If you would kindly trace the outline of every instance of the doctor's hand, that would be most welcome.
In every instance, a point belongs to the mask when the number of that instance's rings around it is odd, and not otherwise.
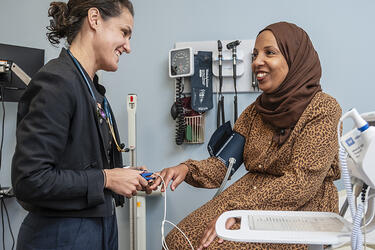
[[[118,194],[125,196],[129,198],[136,195],[137,191],[146,190],[151,191],[148,185],[148,181],[146,180],[140,175],[143,171],[136,170],[132,169],[120,168],[116,168],[112,169],[105,169],[103,170],[106,176],[105,188],[109,189],[113,191]]]
[[[216,233],[215,226],[216,222],[219,217],[220,216],[217,217],[209,223],[201,238],[199,246],[197,249],[197,250],[201,250],[208,247],[215,239],[217,235]],[[226,223],[226,229],[230,229],[236,222],[235,218],[229,218]],[[222,243],[224,240],[220,238],[219,237],[218,243]]]
[[[145,166],[138,166],[134,167],[128,166],[124,166],[123,168],[136,170],[147,171],[148,171],[147,167]]]
[[[165,185],[164,187],[164,184],[161,188],[161,192],[164,192],[170,181],[172,181],[171,185],[170,187],[173,192],[178,186],[185,178],[188,172],[188,167],[184,164],[180,164],[177,166],[163,169],[160,173],[156,173],[159,174],[164,179]],[[151,185],[150,189],[156,190],[156,189],[162,182],[161,178],[157,175],[155,175],[156,178],[153,185]]]

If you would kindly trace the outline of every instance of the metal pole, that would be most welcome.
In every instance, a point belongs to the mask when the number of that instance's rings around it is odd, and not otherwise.
[[[130,166],[135,168],[136,164],[136,150],[135,152],[136,146],[136,114],[137,96],[134,94],[129,94],[127,100],[128,122],[128,143],[130,151]],[[130,198],[129,208],[129,212],[130,246],[130,250],[137,250],[137,230],[136,226],[137,210],[136,211],[137,206],[137,202],[136,197]]]

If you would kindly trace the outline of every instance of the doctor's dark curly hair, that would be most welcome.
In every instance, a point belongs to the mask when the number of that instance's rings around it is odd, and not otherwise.
[[[50,24],[47,28],[48,31],[46,35],[51,44],[58,45],[61,39],[66,37],[67,42],[70,45],[78,33],[81,28],[83,21],[87,15],[89,9],[94,7],[98,9],[104,20],[110,17],[115,17],[121,14],[122,7],[127,8],[133,17],[134,15],[134,11],[132,3],[128,0],[69,0],[68,3],[62,2],[52,2],[48,11],[48,16],[51,17]]]

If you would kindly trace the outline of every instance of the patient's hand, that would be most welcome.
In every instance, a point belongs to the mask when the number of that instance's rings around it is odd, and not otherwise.
[[[185,178],[188,172],[188,167],[184,164],[180,164],[177,166],[163,169],[160,173],[156,173],[157,175],[155,175],[156,178],[153,185],[150,188],[154,190],[158,189],[157,188],[162,182],[161,178],[158,175],[162,176],[164,180],[165,184],[165,186],[163,185],[160,192],[164,192],[170,181],[172,180],[171,186],[170,187],[173,192],[177,187]]]
[[[219,216],[217,217],[209,223],[201,238],[199,248],[198,246],[197,250],[202,250],[203,248],[207,248],[215,239],[217,235],[216,233],[215,226],[216,222],[219,217]],[[234,225],[236,221],[235,218],[229,218],[226,223],[226,228],[229,229]],[[222,243],[224,240],[220,238],[219,237],[218,243]]]

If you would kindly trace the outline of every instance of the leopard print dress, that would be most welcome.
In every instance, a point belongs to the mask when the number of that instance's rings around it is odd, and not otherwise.
[[[178,226],[187,236],[193,244],[194,248],[198,247],[202,235],[208,224],[225,211],[241,209],[250,210],[290,210],[338,212],[338,193],[333,181],[339,179],[337,125],[341,115],[341,109],[336,100],[323,92],[318,92],[303,113],[287,141],[280,147],[271,140],[275,131],[270,125],[264,123],[252,104],[243,112],[233,128],[246,138],[244,153],[244,164],[248,172],[218,196],[194,211],[180,222]],[[209,158],[201,161],[189,160],[184,163],[190,168],[185,181],[191,185],[203,188],[216,188],[220,186],[227,168],[216,158]],[[307,249],[307,245],[245,243],[226,241],[219,243],[216,238],[207,249]],[[165,237],[169,249],[191,249],[186,240],[178,230],[174,229]]]

